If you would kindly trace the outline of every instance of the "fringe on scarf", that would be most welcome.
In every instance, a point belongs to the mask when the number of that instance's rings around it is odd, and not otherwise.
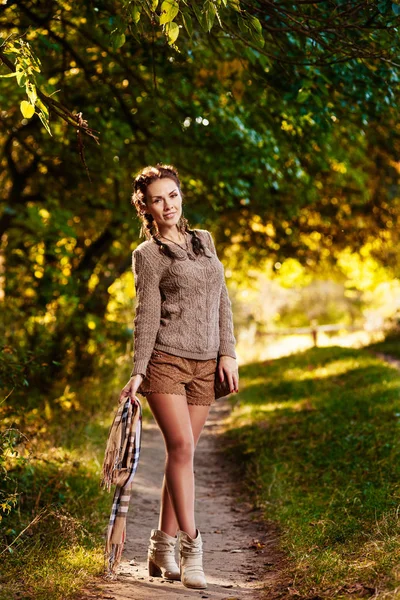
[[[105,577],[108,579],[115,579],[117,576],[117,571],[121,560],[124,547],[126,534],[124,529],[122,537],[122,541],[119,543],[107,543],[104,552],[104,556],[106,564],[105,567]]]
[[[126,536],[126,518],[132,490],[132,481],[136,471],[140,455],[142,415],[140,400],[136,396],[133,401],[128,397],[124,404],[119,405],[109,432],[102,469],[101,486],[110,491],[111,485],[116,485],[109,523],[106,538],[104,557],[107,562],[105,578],[113,579],[117,578],[117,570],[121,560]]]

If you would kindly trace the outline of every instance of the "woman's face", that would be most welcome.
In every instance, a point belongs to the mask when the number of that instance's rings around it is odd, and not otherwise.
[[[147,205],[146,212],[152,215],[156,223],[161,234],[176,226],[182,214],[182,198],[178,187],[174,180],[169,178],[157,179],[147,186],[146,205]]]

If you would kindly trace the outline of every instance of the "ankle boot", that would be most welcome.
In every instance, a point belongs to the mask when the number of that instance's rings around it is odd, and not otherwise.
[[[148,550],[148,571],[150,576],[155,577],[163,577],[167,579],[180,580],[180,570],[175,559],[175,546],[177,541],[177,537],[173,537],[160,530],[154,529],[151,532]]]
[[[202,539],[199,530],[196,528],[196,536],[193,540],[186,532],[179,531],[180,547],[180,570],[181,580],[184,586],[190,588],[197,588],[202,589],[207,588],[207,584],[204,573],[202,563]]]

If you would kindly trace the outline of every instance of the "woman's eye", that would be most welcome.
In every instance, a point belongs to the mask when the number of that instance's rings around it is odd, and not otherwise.
[[[161,201],[161,199],[158,199],[154,200],[154,203],[157,203]],[[177,196],[176,192],[175,194],[174,194],[170,197],[173,198]]]

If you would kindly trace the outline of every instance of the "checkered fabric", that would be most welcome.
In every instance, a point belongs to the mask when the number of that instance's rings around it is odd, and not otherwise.
[[[126,520],[132,489],[132,483],[139,461],[142,426],[142,412],[140,400],[136,396],[132,398],[128,397],[125,402],[120,402],[109,431],[102,471],[101,486],[109,491],[112,485],[116,485],[107,532],[105,547],[105,558],[107,562],[107,574],[109,578],[114,578],[121,558],[126,536]]]

